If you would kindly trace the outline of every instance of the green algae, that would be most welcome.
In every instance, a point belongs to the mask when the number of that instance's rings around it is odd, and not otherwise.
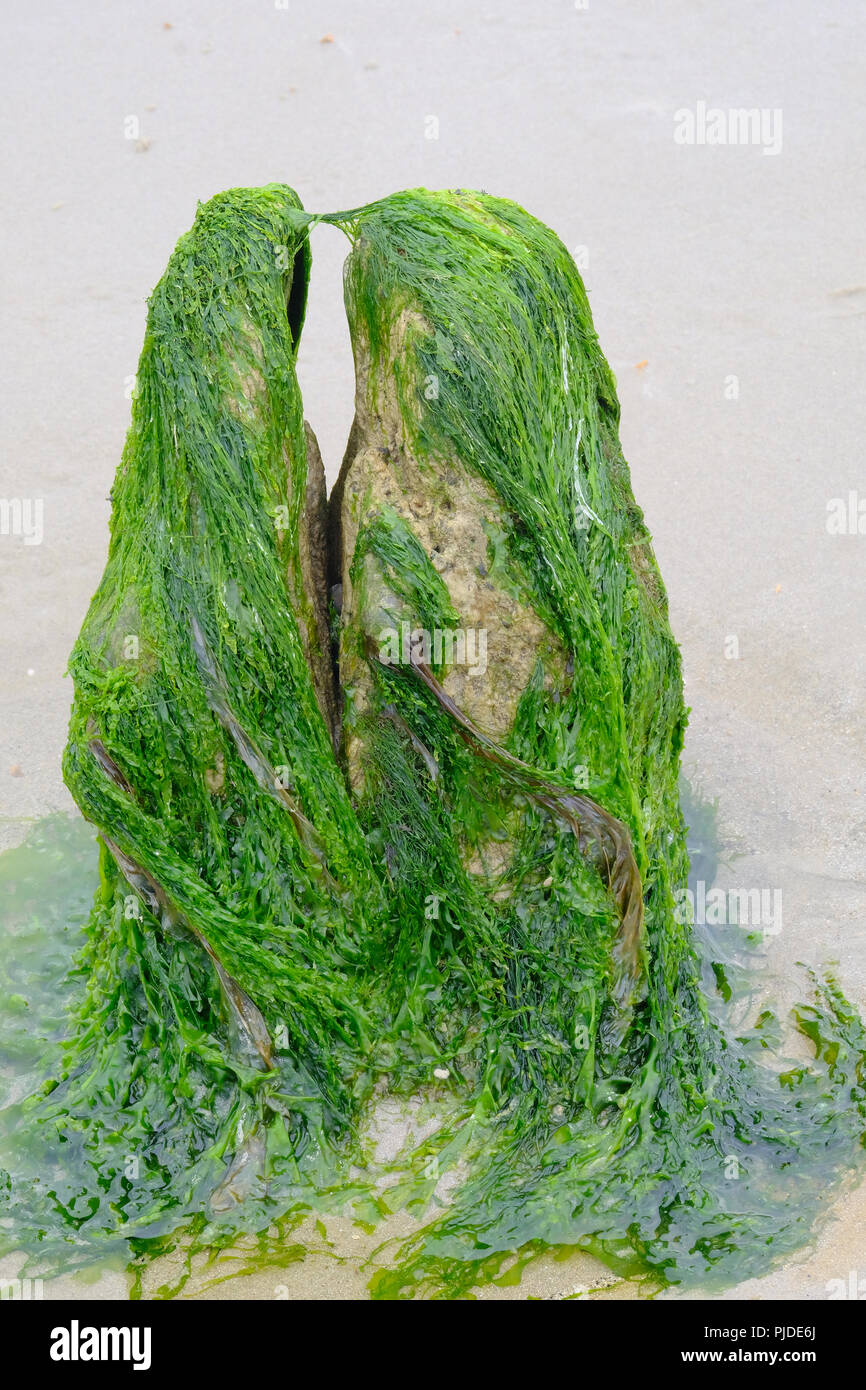
[[[487,557],[495,581],[524,596],[570,659],[568,682],[553,689],[540,668],[526,686],[504,745],[489,757],[416,667],[381,665],[364,624],[344,623],[340,642],[368,672],[373,696],[362,710],[347,689],[346,730],[365,742],[365,788],[353,796],[313,689],[301,550],[306,457],[295,365],[309,271],[308,217],[288,188],[225,193],[202,208],[152,297],[129,437],[115,484],[109,562],[70,662],[76,693],[64,771],[79,806],[101,832],[100,884],[79,952],[45,956],[53,988],[28,998],[4,952],[3,1057],[20,1060],[16,1092],[0,1118],[5,1250],[23,1249],[40,1268],[71,1267],[123,1252],[140,1264],[183,1242],[190,1258],[255,1234],[257,1261],[277,1261],[307,1213],[348,1212],[369,1226],[402,1208],[420,1225],[372,1277],[375,1297],[462,1296],[551,1247],[589,1249],[622,1274],[658,1283],[734,1282],[806,1242],[831,1180],[842,1179],[862,1154],[864,1029],[831,980],[815,981],[815,1002],[798,1013],[815,1060],[780,1071],[757,1056],[772,1028],[733,1033],[720,1006],[737,964],[711,958],[673,908],[689,869],[678,777],[686,713],[663,587],[618,442],[618,405],[577,270],[556,236],[511,203],[484,195],[408,193],[329,217],[354,241],[345,279],[350,324],[396,389],[407,442],[420,461],[452,456],[502,504]],[[641,886],[640,975],[623,1014],[615,961],[621,909],[587,842],[562,819],[574,762],[589,769],[585,798],[625,828]],[[377,564],[413,627],[466,623],[412,532],[387,509],[364,519],[352,565],[360,587]],[[377,1162],[363,1126],[383,1088],[400,1097],[423,1093],[439,1119],[430,1136],[392,1163]],[[510,845],[507,891],[466,870],[466,848],[493,834]],[[396,356],[389,329],[406,305],[420,318]],[[81,907],[48,920],[71,941]],[[451,1175],[450,1199],[437,1206],[436,1188]]]

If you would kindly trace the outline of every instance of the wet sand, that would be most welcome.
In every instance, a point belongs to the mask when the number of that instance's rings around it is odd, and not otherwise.
[[[3,350],[4,389],[0,497],[43,501],[42,543],[1,534],[0,844],[17,843],[31,818],[71,805],[59,773],[71,692],[64,665],[107,554],[108,491],[121,453],[148,294],[201,200],[228,186],[288,180],[311,209],[347,208],[404,186],[475,186],[516,199],[557,230],[581,264],[602,346],[619,380],[624,448],[654,539],[683,653],[691,715],[685,768],[707,797],[718,799],[723,885],[780,889],[784,920],[769,949],[781,1007],[805,995],[799,962],[836,963],[847,996],[866,1012],[866,534],[831,534],[826,524],[832,499],[865,498],[863,356],[866,310],[863,60],[866,13],[849,4],[640,4],[497,3],[272,5],[172,0],[161,11],[120,0],[95,0],[79,12],[49,0],[7,16]],[[351,421],[353,377],[339,273],[347,244],[334,228],[313,233],[314,274],[299,367],[306,408],[333,482]],[[769,1275],[729,1290],[727,1298],[827,1298],[829,1281],[866,1274],[866,1186],[836,1199],[812,1249]],[[188,1296],[363,1298],[363,1246],[345,1229],[336,1234],[345,1265],[324,1257],[205,1289],[194,1279]],[[781,110],[782,146],[677,144],[675,113],[698,106]],[[583,1256],[564,1264],[541,1260],[519,1286],[484,1290],[481,1297],[632,1297],[638,1293]],[[127,1281],[117,1273],[90,1284],[50,1282],[45,1296],[122,1296]]]

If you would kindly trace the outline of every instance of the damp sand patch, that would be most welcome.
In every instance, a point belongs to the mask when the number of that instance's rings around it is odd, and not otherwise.
[[[259,1264],[286,1262],[301,1220],[343,1217],[373,1231],[399,1211],[415,1224],[368,1279],[375,1298],[467,1297],[554,1248],[580,1249],[647,1287],[730,1286],[807,1244],[833,1184],[844,1184],[863,1160],[865,1030],[831,977],[814,975],[795,1015],[806,1056],[789,1064],[770,1010],[734,1026],[716,1011],[739,967],[721,951],[707,972],[695,923],[680,910],[690,868],[678,775],[687,714],[663,581],[620,447],[615,381],[598,345],[582,280],[559,238],[514,203],[479,192],[412,190],[348,212],[308,215],[286,185],[224,193],[201,207],[151,298],[128,439],[115,481],[109,561],[69,662],[76,691],[63,774],[84,816],[100,830],[99,883],[80,954],[41,1026],[12,1025],[21,1085],[0,1115],[3,1249],[48,1272],[129,1255],[143,1282],[153,1263],[180,1250],[190,1270],[253,1238]],[[342,478],[325,519],[316,450],[294,373],[310,275],[309,226],[330,221],[347,235],[346,308],[356,354],[356,416]],[[483,660],[462,671],[449,645],[410,646],[404,663],[382,632],[487,633]],[[418,1122],[414,1148],[376,1169],[375,1150],[392,1097]]]

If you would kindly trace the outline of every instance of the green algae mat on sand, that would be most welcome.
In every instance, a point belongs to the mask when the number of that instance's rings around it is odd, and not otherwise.
[[[733,1283],[807,1242],[828,1190],[862,1159],[866,1036],[833,981],[816,979],[796,1019],[812,1060],[785,1064],[775,1057],[770,1015],[737,1032],[722,1027],[681,905],[689,866],[677,779],[687,713],[665,593],[619,443],[616,385],[598,346],[581,277],[557,237],[516,205],[481,193],[409,191],[344,214],[308,215],[287,186],[221,194],[199,210],[151,299],[127,442],[114,485],[109,560],[70,661],[76,691],[63,772],[79,807],[100,833],[100,887],[82,933],[55,914],[39,935],[25,912],[2,948],[3,1044],[15,1078],[0,1118],[1,1251],[25,1251],[33,1270],[72,1269],[108,1257],[141,1268],[170,1247],[212,1253],[252,1234],[260,1264],[277,1263],[300,1220],[341,1212],[372,1228],[394,1210],[408,1213],[407,1237],[370,1268],[376,1297],[461,1297],[549,1247],[581,1247],[648,1286]],[[356,366],[356,420],[330,505],[315,437],[305,424],[295,369],[310,270],[309,228],[325,220],[351,240],[344,284]],[[375,1154],[369,1124],[384,1096],[422,1099],[425,1134],[386,1161]],[[49,962],[30,994],[13,966],[16,949]]]

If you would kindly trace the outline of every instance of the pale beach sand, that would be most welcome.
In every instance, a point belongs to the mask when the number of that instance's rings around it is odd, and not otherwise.
[[[864,73],[866,11],[852,3],[601,3],[579,9],[568,0],[331,4],[173,0],[159,6],[99,0],[77,7],[50,0],[7,7],[4,22],[3,410],[0,497],[43,499],[42,544],[0,535],[0,845],[16,844],[30,819],[72,804],[59,775],[71,693],[64,666],[107,554],[108,493],[123,443],[148,294],[200,201],[227,187],[286,180],[312,210],[346,209],[402,187],[479,187],[517,200],[557,231],[581,263],[602,346],[618,378],[624,446],[669,592],[672,626],[682,646],[691,719],[685,769],[718,806],[727,859],[720,882],[782,889],[784,925],[769,947],[776,1002],[784,1009],[808,988],[797,962],[836,963],[847,997],[866,1010],[866,535],[829,534],[828,502],[866,495]],[[331,227],[313,232],[314,273],[299,366],[306,407],[333,482],[352,418],[353,374],[340,283],[346,240]],[[866,1185],[837,1197],[812,1249],[763,1278],[730,1290],[726,1298],[826,1298],[828,1281],[866,1273]],[[331,1234],[347,1264],[322,1256],[206,1289],[193,1279],[187,1295],[226,1298],[365,1298],[360,1261],[376,1243],[337,1223]],[[676,143],[675,112],[708,107],[781,110],[781,149]],[[540,1261],[519,1286],[485,1290],[481,1297],[634,1297],[635,1291],[583,1256],[568,1262]],[[126,1277],[111,1273],[94,1282],[51,1281],[47,1297],[124,1297]]]

